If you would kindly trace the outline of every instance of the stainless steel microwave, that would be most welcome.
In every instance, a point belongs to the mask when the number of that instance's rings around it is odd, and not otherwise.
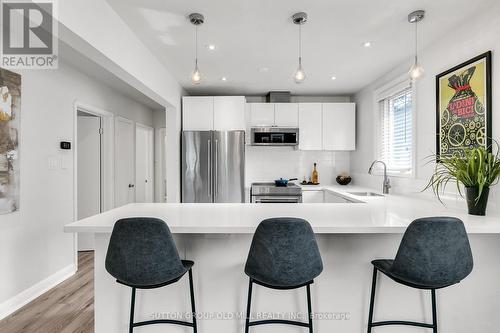
[[[252,127],[251,130],[251,145],[258,146],[297,146],[299,143],[299,128],[269,127]]]

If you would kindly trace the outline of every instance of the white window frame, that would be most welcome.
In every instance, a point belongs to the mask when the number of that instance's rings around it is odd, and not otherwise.
[[[408,75],[405,74],[380,87],[374,91],[373,98],[373,108],[375,123],[374,139],[373,141],[374,147],[373,151],[374,153],[373,160],[376,160],[380,158],[380,142],[382,134],[381,122],[380,101],[395,95],[406,89],[411,88],[412,92],[412,151],[411,158],[412,156],[411,170],[410,172],[404,173],[396,172],[388,170],[387,174],[392,177],[409,178],[415,179],[417,176],[416,160],[417,152],[416,138],[417,138],[416,126],[417,122],[417,92],[416,85],[411,82]],[[382,171],[377,171],[377,173],[382,174]]]

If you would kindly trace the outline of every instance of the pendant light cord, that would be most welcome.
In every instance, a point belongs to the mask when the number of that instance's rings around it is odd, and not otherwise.
[[[198,25],[195,25],[195,70],[197,69],[198,65]]]
[[[301,30],[302,24],[299,24],[299,66],[301,66]]]
[[[418,63],[418,21],[415,21],[415,65],[419,64]]]

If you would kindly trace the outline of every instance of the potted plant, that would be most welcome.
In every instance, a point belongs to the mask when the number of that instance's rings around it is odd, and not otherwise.
[[[453,157],[441,158],[439,163],[437,163],[434,173],[424,190],[432,187],[433,191],[442,203],[440,196],[449,182],[455,182],[459,193],[463,196],[460,184],[462,184],[465,188],[467,205],[469,214],[474,215],[485,215],[490,186],[497,184],[500,174],[500,159],[498,153],[498,148],[496,154],[489,152],[483,147],[468,149],[465,152],[465,157]]]

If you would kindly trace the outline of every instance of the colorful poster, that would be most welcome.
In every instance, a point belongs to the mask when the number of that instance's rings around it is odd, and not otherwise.
[[[20,122],[21,92],[21,76],[13,72],[0,68],[0,214],[5,214],[19,210],[19,149],[18,145]]]
[[[453,157],[464,157],[465,149],[480,147],[491,148],[491,53],[488,52],[436,76],[437,94],[437,159]]]

